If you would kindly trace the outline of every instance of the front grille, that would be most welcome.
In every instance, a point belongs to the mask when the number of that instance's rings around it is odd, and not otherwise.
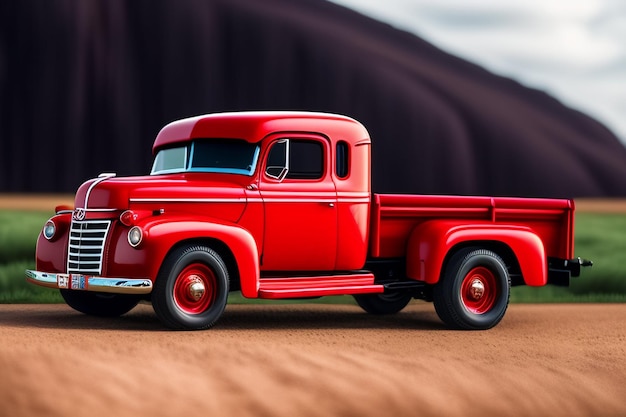
[[[67,269],[69,273],[77,273],[99,275],[102,273],[102,266],[103,254],[107,235],[111,224],[111,220],[95,221],[90,220],[88,221],[72,221],[69,240]]]

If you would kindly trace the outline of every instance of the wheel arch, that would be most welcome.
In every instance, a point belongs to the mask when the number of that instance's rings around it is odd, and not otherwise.
[[[231,290],[240,290],[241,288],[239,265],[230,247],[221,240],[211,237],[195,237],[176,242],[166,253],[164,259],[168,257],[172,253],[181,248],[191,246],[205,246],[210,248],[216,252],[222,259],[228,271]],[[162,262],[159,268],[159,274],[163,267],[163,263]]]
[[[467,248],[482,249],[491,251],[498,255],[502,260],[507,268],[511,281],[511,286],[524,284],[520,264],[515,253],[512,248],[503,242],[499,241],[481,240],[474,241],[465,241],[454,246],[447,252],[443,260],[439,278],[440,280],[445,268],[449,263],[451,258],[458,252]]]
[[[523,284],[535,286],[545,285],[547,281],[547,259],[543,243],[539,237],[528,227],[513,225],[502,225],[489,223],[481,224],[471,224],[449,221],[435,221],[426,222],[415,228],[409,237],[407,248],[407,277],[425,282],[429,284],[436,284],[439,280],[446,264],[455,253],[464,248],[471,247],[488,249],[499,255],[506,264],[512,279],[512,285],[518,285]]]
[[[167,256],[182,246],[201,245],[209,247],[218,253],[224,262],[229,272],[230,283],[233,289],[241,289],[243,295],[251,299],[258,295],[260,273],[259,258],[256,242],[251,234],[245,229],[236,224],[228,223],[216,219],[209,221],[191,221],[185,218],[172,217],[147,224],[143,228],[145,235],[146,246],[150,246],[155,266],[150,276],[157,277]]]

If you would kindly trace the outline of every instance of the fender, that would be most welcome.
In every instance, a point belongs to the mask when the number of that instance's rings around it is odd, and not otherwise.
[[[227,246],[233,254],[239,270],[242,294],[249,298],[256,298],[258,294],[260,273],[259,258],[256,241],[248,231],[237,224],[214,218],[204,218],[200,220],[189,220],[189,215],[163,214],[156,217],[151,217],[136,223],[143,230],[143,240],[137,249],[132,248],[128,245],[118,245],[114,257],[116,265],[123,265],[127,269],[133,262],[129,257],[134,258],[134,263],[138,258],[143,260],[144,275],[148,271],[148,276],[154,281],[165,258],[169,252],[177,243],[188,240],[205,239],[212,239],[219,240]]]
[[[67,213],[61,213],[52,217],[47,221],[52,221],[56,227],[56,232],[54,237],[50,240],[43,237],[42,231],[40,231],[37,239],[35,261],[36,259],[36,270],[55,273],[64,273],[67,268],[67,256],[69,235],[69,231],[71,220],[71,215]]]
[[[512,250],[519,262],[525,283],[531,286],[541,286],[547,284],[547,259],[542,241],[530,228],[522,226],[487,223],[468,224],[451,221],[432,220],[421,224],[414,229],[409,237],[407,249],[407,277],[433,284],[438,282],[444,263],[445,258],[456,245],[476,241],[484,242],[488,241],[504,243]]]

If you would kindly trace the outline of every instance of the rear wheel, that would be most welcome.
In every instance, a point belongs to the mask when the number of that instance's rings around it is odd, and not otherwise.
[[[220,255],[210,248],[203,246],[189,246],[177,249],[166,257],[155,283],[152,298],[153,307],[159,319],[169,328],[183,330],[191,330],[206,329],[212,327],[224,311],[227,300],[229,288],[229,281],[227,269]]]
[[[61,289],[60,292],[63,298],[68,305],[79,312],[89,315],[105,317],[114,317],[122,315],[134,308],[140,300],[139,296],[124,294],[117,294]]]
[[[477,330],[489,329],[497,324],[503,317],[508,306],[510,293],[510,279],[505,264],[499,256],[490,250],[471,248],[466,248],[454,254],[446,266],[440,281],[435,286],[433,292],[433,300],[436,311],[441,320],[449,326],[456,329]]]
[[[392,314],[398,313],[400,311],[409,303],[412,298],[413,297],[405,292],[395,291],[379,294],[364,294],[354,295],[355,300],[360,307],[368,313],[377,315]]]

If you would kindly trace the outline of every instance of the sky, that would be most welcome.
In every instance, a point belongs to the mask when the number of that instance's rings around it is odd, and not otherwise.
[[[569,106],[586,113],[606,125],[626,146],[626,1],[622,0],[383,0],[331,0],[334,2],[417,35],[443,50],[482,66],[494,73],[514,79],[527,86],[545,91]]]

